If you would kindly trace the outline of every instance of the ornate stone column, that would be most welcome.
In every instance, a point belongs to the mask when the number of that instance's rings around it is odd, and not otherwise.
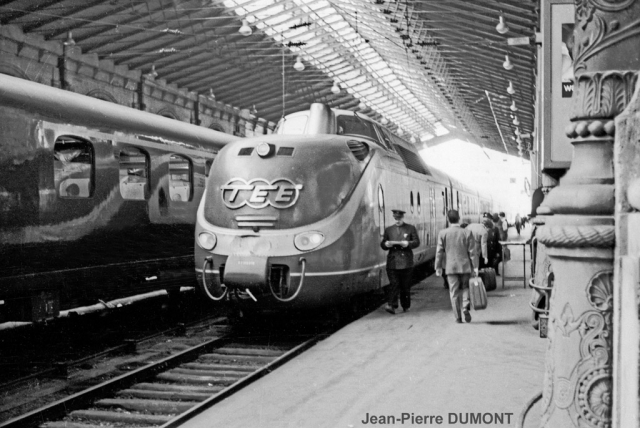
[[[575,43],[573,50],[575,79],[574,88],[574,112],[566,134],[573,139],[574,153],[571,168],[550,193],[537,212],[549,215],[537,238],[547,247],[555,277],[550,309],[549,340],[543,394],[543,412],[541,427],[590,427],[607,428],[611,426],[612,397],[612,342],[614,227],[614,187],[613,146],[615,131],[614,118],[625,108],[634,92],[640,60],[640,0],[576,0]]]

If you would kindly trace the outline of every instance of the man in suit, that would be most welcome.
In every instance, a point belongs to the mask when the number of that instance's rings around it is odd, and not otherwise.
[[[447,214],[451,226],[439,232],[435,261],[436,275],[441,277],[443,269],[445,269],[450,288],[450,298],[456,322],[461,324],[461,309],[466,323],[471,321],[468,283],[472,272],[478,273],[477,266],[474,266],[472,261],[475,260],[475,241],[472,234],[469,230],[460,227],[458,210],[450,210]]]
[[[408,311],[410,307],[410,290],[413,266],[413,254],[412,249],[418,247],[420,243],[416,229],[413,225],[404,223],[404,211],[397,209],[391,211],[396,224],[386,228],[381,243],[381,249],[388,251],[386,268],[390,283],[387,298],[387,303],[384,309],[391,314],[395,314],[395,310],[398,306],[398,295],[404,312]]]

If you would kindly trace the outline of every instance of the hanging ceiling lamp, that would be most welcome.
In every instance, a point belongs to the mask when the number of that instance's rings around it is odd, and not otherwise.
[[[365,103],[361,101],[358,106],[359,109],[362,110],[366,109],[366,107],[367,107]]]
[[[400,137],[401,136],[404,134],[404,131],[400,128],[398,128],[397,133]]]
[[[209,91],[208,98],[214,101],[215,101],[215,95],[212,88],[210,88]]]
[[[410,141],[412,144],[416,144],[417,141],[415,137],[413,135],[410,140]]]
[[[520,124],[520,123],[517,116],[515,116],[512,122],[515,126],[519,126]]]
[[[386,117],[383,117],[381,120],[381,124],[386,125],[387,125],[389,121],[388,120]]]
[[[304,64],[303,64],[300,56],[298,56],[293,68],[298,71],[303,71],[305,68]]]
[[[509,27],[506,24],[502,15],[500,15],[499,18],[499,22],[497,26],[496,27],[496,31],[501,34],[504,34],[508,32],[509,31]]]
[[[518,108],[516,106],[515,101],[516,100],[512,101],[512,103],[510,107],[510,110],[514,112],[518,110]]]
[[[508,55],[505,55],[505,61],[503,62],[503,66],[506,70],[510,70],[513,69],[514,66],[510,59]]]
[[[331,92],[336,95],[340,93],[341,91],[340,87],[336,81],[334,81],[333,86],[331,88]]]
[[[239,33],[244,36],[248,36],[252,34],[252,30],[251,27],[250,27],[247,19],[243,19],[242,24],[242,25],[239,30]]]
[[[507,93],[511,94],[509,95],[513,95],[515,94],[515,90],[511,81],[509,81],[509,84],[507,88]]]
[[[68,31],[67,36],[67,38],[63,43],[64,46],[73,46],[76,44],[73,38],[72,33],[71,31]]]

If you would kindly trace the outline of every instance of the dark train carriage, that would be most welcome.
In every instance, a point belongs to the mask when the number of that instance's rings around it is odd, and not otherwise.
[[[0,303],[0,313],[5,320],[34,320],[55,316],[59,310],[160,289],[174,290],[193,282],[192,255],[192,240],[196,209],[205,187],[205,177],[217,150],[225,144],[239,138],[139,111],[0,74]]]

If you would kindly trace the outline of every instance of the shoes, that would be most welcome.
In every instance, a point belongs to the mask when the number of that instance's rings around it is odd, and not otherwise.
[[[462,320],[460,319],[456,319],[455,322],[458,323],[462,323]]]
[[[410,311],[410,308],[403,308],[403,312],[405,312],[405,313]]]
[[[471,318],[472,319],[469,311],[467,310],[468,311],[464,311],[464,318],[467,323],[471,322]]]
[[[391,305],[387,304],[384,309],[386,309],[384,310],[391,314],[395,314],[395,310]]]

